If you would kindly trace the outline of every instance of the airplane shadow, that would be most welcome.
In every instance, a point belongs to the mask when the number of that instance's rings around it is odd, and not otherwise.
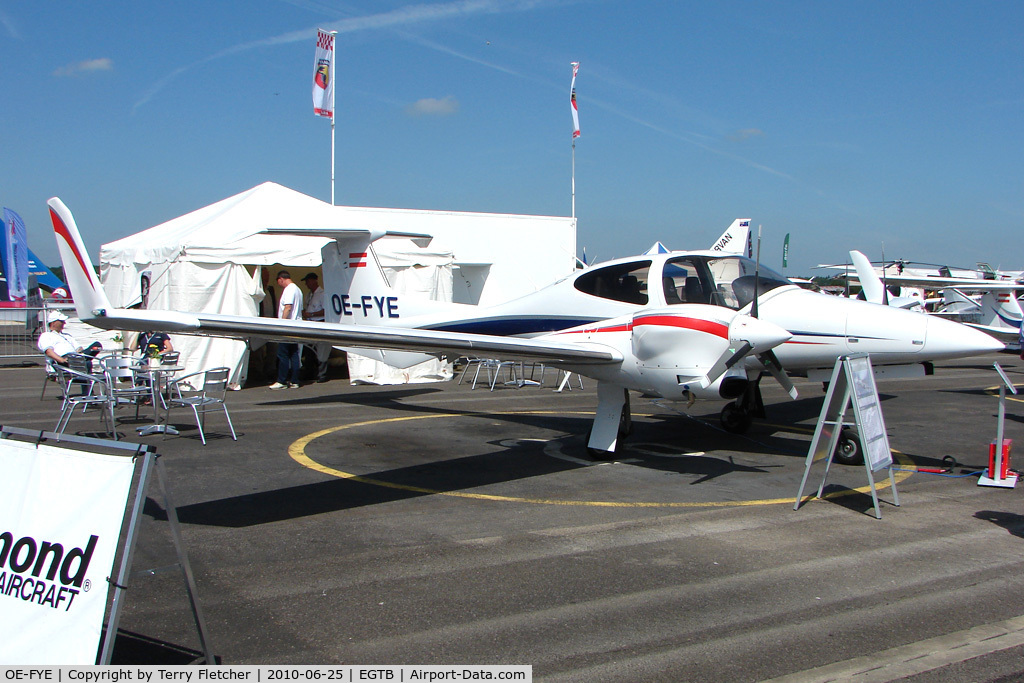
[[[1004,528],[1011,534],[1024,539],[1024,516],[1014,513],[986,510],[976,512],[974,516],[979,519],[990,522]]]
[[[593,465],[586,453],[585,438],[591,419],[556,415],[501,414],[494,418],[570,435],[552,440],[569,458],[550,457],[536,441],[519,442],[509,439],[487,442],[493,449],[483,453],[433,461],[366,474],[356,478],[341,478],[207,501],[176,508],[181,523],[225,527],[246,527],[426,496],[474,489],[581,469]],[[743,453],[780,455],[775,443],[786,443],[785,439],[773,438],[773,443],[750,448],[751,443],[692,423],[680,431],[678,419],[636,422],[633,435],[626,439],[615,459],[629,466],[698,477],[690,485],[700,484],[734,473],[764,474],[783,464],[742,464],[731,454],[715,454],[724,450],[738,450]],[[166,520],[166,513],[154,499],[147,499],[144,512],[156,520]],[[685,450],[676,446],[682,439],[686,442]],[[695,450],[709,454],[692,455]],[[428,410],[422,412],[452,412]]]

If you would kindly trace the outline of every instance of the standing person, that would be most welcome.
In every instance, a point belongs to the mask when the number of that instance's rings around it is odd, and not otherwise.
[[[302,315],[305,320],[322,322],[326,320],[323,301],[324,297],[324,290],[319,287],[318,275],[314,272],[310,272],[302,279],[309,290],[309,296]],[[317,383],[327,382],[328,362],[332,347],[331,343],[319,342],[312,345],[317,361]]]
[[[279,342],[277,354],[278,364],[277,381],[269,386],[271,390],[299,387],[299,373],[301,362],[299,344],[294,342]],[[289,272],[285,270],[280,270],[277,276],[277,284],[281,291],[278,306],[278,318],[288,320],[295,320],[300,319],[303,307],[303,296],[301,290],[292,280]]]

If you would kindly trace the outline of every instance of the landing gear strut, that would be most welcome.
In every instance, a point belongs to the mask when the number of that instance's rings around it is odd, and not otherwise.
[[[587,451],[588,455],[595,461],[603,461],[613,459],[617,450],[619,440],[632,433],[633,429],[631,418],[630,397],[627,389],[623,389],[623,400],[617,428],[617,437],[615,443],[615,449],[611,451],[594,448],[588,446]],[[595,427],[591,426],[591,435]],[[589,442],[590,436],[587,437]]]
[[[720,424],[727,431],[732,433],[743,434],[749,429],[755,417],[764,418],[765,414],[764,406],[760,388],[761,374],[756,379],[748,383],[747,387],[742,396],[738,399],[725,405],[720,414]]]

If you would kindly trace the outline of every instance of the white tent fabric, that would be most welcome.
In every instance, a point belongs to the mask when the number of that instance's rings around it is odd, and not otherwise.
[[[427,281],[411,286],[415,289],[432,289],[431,298],[486,304],[523,295],[572,272],[575,266],[575,218],[335,206],[274,183],[269,182],[143,231],[101,246],[101,281],[114,306],[133,306],[141,301],[140,275],[150,271],[149,307],[257,316],[263,295],[259,268],[279,265],[292,270],[295,277],[322,264],[321,249],[330,239],[260,234],[276,228],[349,228],[398,230],[434,235],[433,256],[417,248],[403,257],[388,239],[375,243],[376,253],[393,258],[395,281],[405,286],[405,279],[422,280],[425,267],[438,269]],[[231,383],[239,387],[245,382],[248,362],[244,342],[172,335],[172,343],[180,350],[187,372],[221,366],[232,368]],[[452,259],[454,253],[457,269],[422,262],[428,258]],[[417,263],[402,265],[401,258]]]
[[[149,270],[151,286],[148,304],[150,308],[256,316],[263,293],[256,266],[318,267],[321,247],[329,241],[323,238],[275,236],[257,233],[273,228],[296,226],[341,226],[342,222],[328,204],[270,182],[136,234],[102,246],[100,254],[101,280],[113,306],[134,306],[141,301],[141,275]],[[185,373],[221,366],[232,368],[230,383],[239,388],[246,380],[248,355],[244,341],[172,335],[172,345],[180,351]]]

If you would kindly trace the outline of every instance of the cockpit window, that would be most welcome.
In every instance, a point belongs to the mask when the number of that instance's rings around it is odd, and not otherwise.
[[[751,303],[754,297],[755,277],[755,262],[742,256],[708,260],[708,266],[715,281],[721,305],[735,309],[740,309]],[[787,279],[763,265],[758,270],[758,291],[762,294],[775,288],[791,284]]]
[[[755,262],[744,257],[736,256],[713,258],[705,256],[686,256],[673,258],[667,261],[662,272],[662,285],[666,303],[670,305],[682,303],[699,303],[724,306],[736,310],[743,308],[753,300]],[[784,277],[763,266],[759,270],[759,291],[763,293],[780,286],[790,284]]]
[[[690,257],[677,257],[666,262],[662,275],[662,285],[667,305],[683,303],[699,303],[704,304],[711,303],[711,296],[714,290],[701,260]]]
[[[598,268],[580,276],[575,283],[576,290],[598,297],[629,303],[644,305],[648,304],[648,277],[651,261],[643,261]]]

